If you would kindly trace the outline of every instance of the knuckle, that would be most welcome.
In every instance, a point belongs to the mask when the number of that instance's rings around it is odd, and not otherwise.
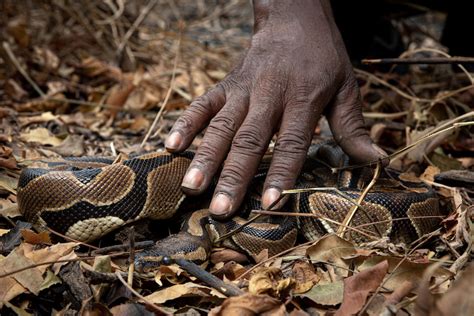
[[[221,175],[217,186],[215,191],[225,191],[232,195],[236,194],[238,190],[245,190],[247,185],[248,181],[247,177],[249,173],[246,167],[244,167],[242,163],[234,160],[225,163],[225,167]]]
[[[190,167],[197,167],[200,169],[202,169],[208,166],[214,165],[218,163],[218,158],[220,155],[218,154],[221,149],[214,146],[210,145],[210,143],[203,143],[199,148],[198,152],[194,158],[192,163]]]
[[[220,114],[212,119],[210,124],[207,129],[206,134],[208,133],[212,135],[217,135],[230,141],[232,138],[237,128],[237,124],[234,117],[230,116],[227,112],[222,114]]]
[[[177,120],[174,125],[171,132],[178,131],[184,134],[188,134],[187,133],[194,125],[194,121],[192,116],[190,115],[186,115],[186,113],[183,113]]]
[[[241,128],[232,143],[232,149],[238,152],[243,152],[249,155],[262,155],[265,150],[266,140],[264,139],[259,131],[259,127],[255,125],[247,126]]]
[[[275,145],[275,151],[282,155],[289,157],[300,156],[301,154],[306,152],[309,144],[311,140],[311,135],[307,131],[293,130],[287,130],[280,134]]]

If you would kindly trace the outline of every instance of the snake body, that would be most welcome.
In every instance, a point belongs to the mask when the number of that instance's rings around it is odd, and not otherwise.
[[[185,197],[180,188],[181,182],[194,154],[186,151],[180,154],[152,153],[117,162],[109,158],[76,158],[63,163],[49,164],[48,168],[28,168],[23,171],[19,180],[18,199],[19,209],[26,219],[38,226],[45,226],[79,241],[87,242],[98,238],[128,223],[143,219],[166,219],[174,216]],[[179,234],[170,236],[160,241],[151,249],[138,256],[138,262],[161,262],[164,258],[179,257],[199,262],[205,262],[216,239],[228,232],[240,228],[239,232],[226,241],[224,245],[241,249],[253,256],[265,249],[272,255],[292,246],[296,239],[298,226],[307,239],[314,239],[336,231],[360,194],[361,176],[334,176],[327,167],[310,158],[297,183],[298,188],[329,186],[339,189],[314,192],[301,192],[292,197],[289,207],[292,211],[317,215],[317,217],[300,217],[297,224],[293,217],[268,218],[261,222],[244,225],[245,219],[235,218],[226,222],[218,222],[211,219],[205,209],[192,212]],[[387,237],[396,242],[409,242],[433,230],[439,223],[439,203],[433,191],[427,187],[419,186],[400,188],[385,181],[383,188],[377,188],[367,195],[361,208],[353,217],[350,225],[360,227],[350,233],[350,237],[358,242],[368,241],[370,236]],[[263,172],[256,177],[243,208],[256,209],[260,208],[257,190],[264,177]]]

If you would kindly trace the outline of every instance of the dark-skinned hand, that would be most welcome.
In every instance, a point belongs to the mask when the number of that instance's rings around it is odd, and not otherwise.
[[[301,169],[317,123],[322,114],[326,115],[336,141],[354,161],[365,162],[381,158],[385,153],[372,142],[364,126],[358,87],[342,40],[333,18],[329,2],[322,0],[254,0],[255,22],[251,45],[240,63],[222,82],[194,101],[175,123],[165,144],[168,151],[177,152],[185,150],[191,143],[194,137],[208,125],[203,139],[182,183],[183,190],[188,194],[199,194],[207,188],[220,166],[224,164],[209,210],[213,216],[222,219],[231,216],[239,207],[245,195],[249,183],[253,177],[273,135],[277,133],[272,162],[265,181],[261,207],[266,208],[279,198],[282,191],[293,187]]]

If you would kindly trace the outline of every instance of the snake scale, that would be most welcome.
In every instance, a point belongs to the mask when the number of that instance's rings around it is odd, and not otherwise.
[[[101,237],[118,228],[141,219],[166,219],[174,216],[185,198],[180,189],[181,181],[193,157],[193,153],[170,154],[162,152],[146,154],[118,162],[106,157],[76,158],[57,163],[49,163],[47,168],[26,168],[21,174],[18,187],[18,202],[20,211],[26,219],[41,228],[45,226],[79,241],[87,242]],[[267,248],[270,256],[291,247],[295,243],[298,230],[308,239],[313,240],[326,234],[335,232],[361,193],[361,189],[372,176],[364,170],[335,174],[327,167],[328,163],[333,165],[343,157],[340,153],[334,158],[332,146],[313,146],[297,183],[297,188],[337,187],[323,191],[303,191],[292,196],[285,208],[294,212],[314,214],[314,217],[266,217],[262,221],[244,225],[245,219],[237,217],[225,222],[219,222],[210,218],[206,209],[193,210],[185,222],[180,232],[157,242],[155,246],[138,255],[137,264],[155,265],[173,258],[185,258],[198,263],[206,262],[215,241],[225,233],[240,228],[239,232],[224,241],[224,246],[244,250],[247,254],[255,255]],[[362,206],[354,215],[350,225],[359,229],[349,230],[351,238],[358,243],[386,237],[395,242],[410,242],[435,229],[439,223],[439,202],[434,192],[426,186],[404,183],[391,177],[380,179],[380,185],[367,194]],[[265,176],[265,166],[255,178],[244,202],[243,210],[259,209],[259,192]]]

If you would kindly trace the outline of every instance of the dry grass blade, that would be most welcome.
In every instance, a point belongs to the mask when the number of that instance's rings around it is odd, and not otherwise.
[[[357,205],[355,205],[351,208],[338,230],[337,235],[342,238],[344,235],[348,226],[350,226],[350,224],[353,218],[359,207],[360,206],[357,206],[362,204],[365,198],[371,189],[375,184],[377,180],[380,175],[381,169],[381,163],[380,160],[377,164],[372,180],[362,192],[357,201]],[[381,237],[382,237],[382,233],[378,230],[378,226],[374,225],[380,236]]]
[[[124,280],[120,272],[121,271],[116,271],[115,275],[116,275],[120,282],[126,287],[136,296],[140,299],[148,306],[158,315],[172,315],[172,313],[167,312],[157,305],[148,301],[148,300],[135,290]]]
[[[162,104],[160,109],[156,115],[154,120],[153,121],[140,146],[142,148],[146,143],[151,134],[155,128],[162,115],[163,114],[168,102],[172,92],[174,88],[176,71],[178,63],[179,55],[181,44],[181,34],[178,38],[175,59],[174,59],[172,75],[170,81],[170,85],[164,100]],[[184,24],[181,29],[181,31],[184,27]]]

